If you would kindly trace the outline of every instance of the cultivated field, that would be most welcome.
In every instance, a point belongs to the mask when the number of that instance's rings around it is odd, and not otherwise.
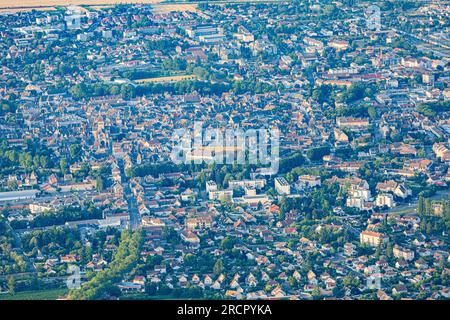
[[[80,5],[107,5],[125,3],[134,3],[153,4],[162,2],[162,0],[22,0],[18,1],[8,0],[0,0],[0,8],[31,8],[48,7],[57,6]]]
[[[86,5],[96,10],[117,4],[154,4],[155,13],[165,13],[173,11],[180,11],[197,12],[197,3],[162,3],[166,0],[22,0],[18,1],[8,0],[0,0],[0,12],[12,12],[36,10],[54,10],[54,7],[66,7],[72,5]],[[218,4],[256,2],[264,3],[277,2],[281,2],[286,0],[222,0],[216,0],[210,3]]]

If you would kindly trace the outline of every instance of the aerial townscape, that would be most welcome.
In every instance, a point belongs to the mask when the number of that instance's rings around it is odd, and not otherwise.
[[[450,1],[267,0],[140,1],[74,1],[75,5],[65,6],[58,1],[23,1],[0,1],[0,300],[22,299],[79,300],[183,299],[302,300],[448,300],[450,291]],[[221,146],[212,132],[245,132],[244,145]],[[248,161],[256,147],[266,147],[277,138],[279,146],[271,149],[272,168],[262,156],[256,161]],[[241,158],[226,162],[218,154],[244,151]],[[270,139],[260,136],[263,130],[272,132]],[[190,136],[201,145],[187,141]]]

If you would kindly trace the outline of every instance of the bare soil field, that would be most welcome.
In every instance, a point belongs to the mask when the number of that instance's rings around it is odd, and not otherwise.
[[[164,77],[150,78],[135,80],[134,82],[139,84],[144,83],[159,83],[174,82],[186,80],[193,80],[197,78],[196,75],[192,74],[190,75],[186,75],[168,76]]]
[[[165,13],[175,11],[195,12],[197,12],[197,5],[195,4],[158,4],[154,5],[155,12],[161,13]]]
[[[19,8],[6,8],[0,7],[0,13],[9,13],[24,12],[28,12],[33,10],[40,11],[52,11],[57,10],[53,7],[37,7]]]

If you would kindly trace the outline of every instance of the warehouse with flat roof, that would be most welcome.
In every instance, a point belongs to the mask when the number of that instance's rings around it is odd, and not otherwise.
[[[0,202],[9,201],[16,201],[21,200],[32,199],[36,198],[36,197],[39,192],[39,190],[23,190],[21,191],[0,192]]]

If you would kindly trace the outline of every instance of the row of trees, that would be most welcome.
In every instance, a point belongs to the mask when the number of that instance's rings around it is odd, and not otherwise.
[[[53,227],[46,230],[36,230],[29,233],[24,233],[21,238],[21,246],[25,252],[33,254],[40,250],[44,254],[60,252],[61,253],[66,252],[70,252],[70,250],[75,250],[81,247],[81,237],[79,232],[73,229],[67,229],[60,227]]]
[[[422,114],[426,116],[432,117],[436,117],[436,116],[441,114],[441,113],[450,111],[450,100],[446,100],[448,101],[442,101],[427,103],[420,104],[417,108],[417,111]]]
[[[340,188],[338,184],[333,184],[331,185],[325,185],[321,188],[313,191],[302,197],[290,198],[283,197],[280,202],[280,207],[282,215],[292,210],[297,210],[305,214],[305,220],[320,219],[329,215],[333,207],[337,205],[342,205],[339,195],[340,195]]]
[[[307,151],[307,157],[311,160],[313,161],[317,161],[322,160],[323,156],[330,154],[330,147],[326,146],[322,146],[322,147],[313,148]]]
[[[138,263],[140,255],[140,249],[142,244],[143,236],[141,231],[134,232],[127,230],[122,233],[120,243],[114,256],[113,261],[109,264],[108,268],[96,273],[94,277],[82,285],[81,289],[74,289],[69,292],[69,299],[74,300],[91,300],[100,299],[108,296],[117,294],[117,288],[114,284],[122,279],[124,275],[131,271]]]
[[[0,173],[3,171],[7,172],[7,168],[10,168],[19,166],[23,168],[27,171],[49,168],[53,167],[52,152],[48,149],[40,145],[37,141],[30,139],[25,142],[26,146],[25,150],[20,149],[12,146],[9,146],[6,140],[0,140],[0,165],[1,163]]]
[[[163,163],[151,163],[135,166],[131,168],[127,169],[126,174],[127,177],[142,177],[150,175],[157,178],[160,174],[171,173],[180,171],[180,167],[172,162],[165,162]]]
[[[8,274],[12,273],[23,272],[26,270],[26,263],[22,256],[12,249],[15,242],[15,240],[10,228],[9,227],[6,219],[0,216],[0,261],[3,263],[0,263],[0,275]]]
[[[278,89],[267,83],[262,82],[257,79],[252,78],[241,81],[236,81],[224,78],[224,76],[217,73],[210,73],[204,68],[196,67],[192,69],[186,69],[186,73],[192,72],[198,76],[200,80],[185,80],[168,83],[148,83],[136,85],[126,84],[112,84],[102,83],[88,84],[82,83],[74,85],[69,91],[75,99],[79,100],[108,95],[121,95],[123,99],[131,99],[140,96],[154,94],[161,94],[168,93],[174,95],[182,95],[197,92],[203,95],[220,95],[226,92],[233,92],[238,94],[247,93],[253,93],[258,94],[265,93]],[[142,76],[155,76],[164,74],[153,73],[132,73],[126,74],[131,78],[138,78]]]
[[[15,229],[22,229],[27,227],[34,228],[38,228],[57,225],[62,225],[70,221],[74,221],[94,219],[98,219],[102,218],[102,210],[96,207],[91,203],[89,203],[84,206],[80,207],[71,206],[69,207],[64,207],[56,211],[49,211],[41,213],[35,217],[32,221],[27,222],[17,221],[11,226]]]
[[[445,232],[448,234],[450,231],[450,201],[434,201],[421,195],[420,194],[418,202],[418,213],[421,218],[420,228],[423,233],[430,235]]]
[[[342,102],[347,104],[356,102],[364,98],[373,98],[378,90],[377,86],[370,84],[355,83],[350,86],[343,91],[339,88],[334,86],[328,85],[322,85],[311,90],[311,95],[314,100],[321,104],[325,102],[332,104],[336,101],[337,102]],[[340,95],[338,93],[342,91]]]

